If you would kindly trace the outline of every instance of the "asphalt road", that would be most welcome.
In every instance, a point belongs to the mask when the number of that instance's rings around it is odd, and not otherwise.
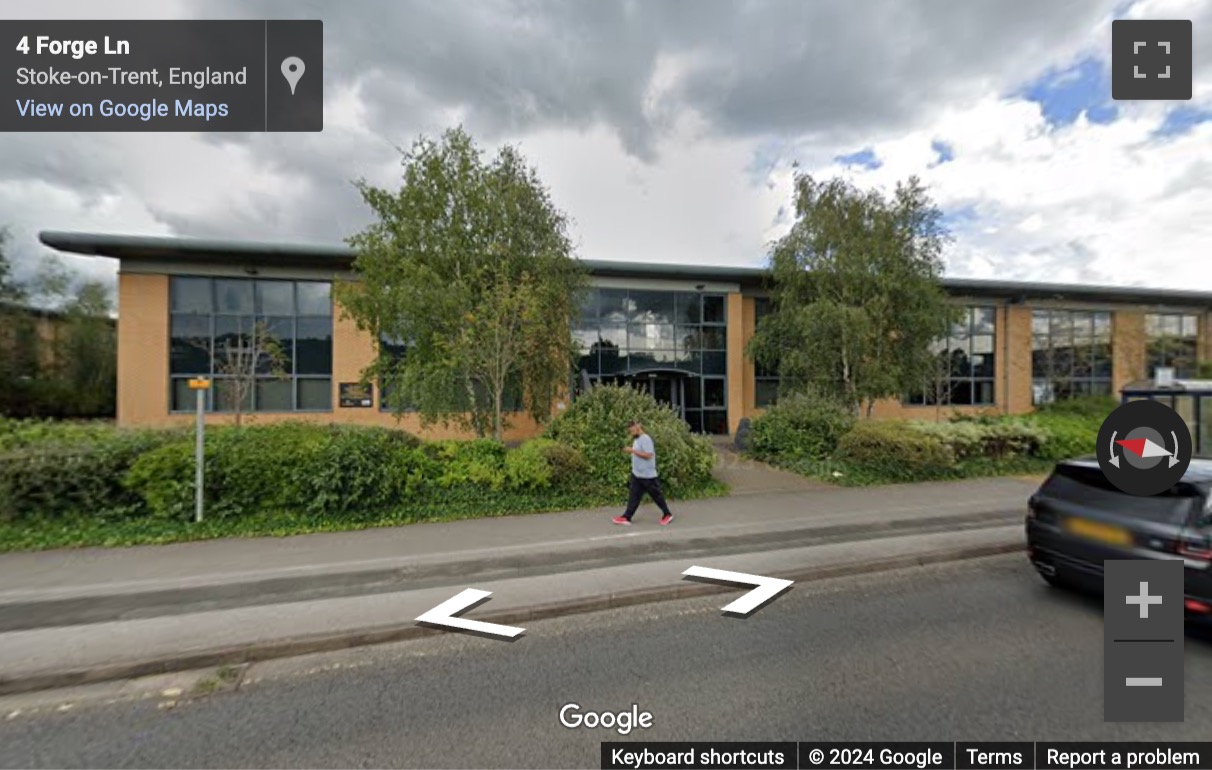
[[[7,767],[598,767],[600,741],[621,739],[608,731],[563,728],[557,719],[562,705],[578,702],[585,710],[625,710],[636,704],[653,715],[654,727],[630,734],[629,740],[1206,740],[1212,719],[1212,643],[1188,637],[1185,724],[1121,725],[1102,723],[1102,604],[1045,588],[1019,555],[924,569],[799,585],[747,620],[724,617],[718,611],[729,595],[533,623],[521,640],[509,643],[459,635],[256,667],[240,689],[163,708],[154,700],[82,707],[0,720],[0,764]]]

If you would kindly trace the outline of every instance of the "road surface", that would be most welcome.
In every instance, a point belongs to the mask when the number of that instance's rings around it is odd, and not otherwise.
[[[924,569],[799,585],[747,620],[719,615],[728,595],[532,623],[524,637],[512,643],[454,634],[421,641],[254,666],[240,690],[189,700],[167,709],[155,699],[0,717],[0,765],[11,767],[598,767],[600,741],[621,739],[608,731],[564,728],[559,721],[560,707],[575,702],[584,710],[623,711],[635,704],[654,715],[652,728],[632,732],[626,740],[1206,740],[1212,719],[1212,643],[1188,637],[1185,724],[1117,725],[1102,723],[1102,604],[1045,588],[1019,554]]]

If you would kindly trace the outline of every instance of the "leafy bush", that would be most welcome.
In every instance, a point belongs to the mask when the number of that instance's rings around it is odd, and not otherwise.
[[[840,439],[834,459],[842,463],[855,466],[866,472],[891,480],[902,481],[917,481],[945,477],[955,468],[956,460],[954,452],[938,438],[922,431],[908,422],[888,420],[869,420],[856,423],[853,429]]]
[[[912,422],[913,429],[936,439],[949,449],[958,461],[976,458],[997,459],[1007,459],[1033,455],[1048,438],[1048,434],[1034,424],[1002,420],[996,421],[957,421],[944,423]]]
[[[810,392],[802,392],[788,395],[753,421],[751,428],[750,451],[756,458],[794,461],[804,459],[824,459],[834,452],[840,439],[853,428],[855,421],[854,413],[844,405],[826,397]]]
[[[1092,396],[1057,400],[1052,403],[1037,407],[1036,414],[1051,416],[1065,416],[1089,419],[1096,419],[1101,423],[1113,411],[1120,406],[1120,400],[1110,396]]]
[[[564,487],[582,483],[589,472],[589,465],[581,451],[574,447],[545,438],[533,439],[530,443],[540,449],[546,459],[550,468],[552,484],[559,487]]]
[[[545,437],[580,451],[588,466],[588,480],[612,488],[625,487],[630,473],[630,457],[621,450],[631,442],[626,428],[632,419],[640,420],[656,445],[658,469],[671,494],[682,494],[709,485],[716,455],[708,439],[691,434],[688,426],[673,410],[632,387],[602,384],[581,396],[549,425]]]
[[[507,453],[505,459],[505,473],[508,486],[512,489],[519,490],[548,488],[551,484],[553,476],[552,467],[546,453],[548,445],[555,446],[555,442],[548,439],[536,439],[524,443],[519,447]]]
[[[35,423],[7,433],[6,448],[0,452],[0,519],[22,521],[76,517],[98,517],[138,514],[141,501],[121,484],[122,477],[141,455],[178,440],[183,435],[180,431],[118,429],[111,426],[75,426],[58,428]]]
[[[1096,449],[1098,432],[1103,418],[1094,419],[1058,414],[1041,413],[1025,418],[1024,422],[1037,426],[1047,436],[1035,453],[1041,459],[1056,461],[1092,454]]]

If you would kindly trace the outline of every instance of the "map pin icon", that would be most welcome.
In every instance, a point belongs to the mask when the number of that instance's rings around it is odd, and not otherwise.
[[[288,82],[291,89],[292,95],[294,95],[297,84],[306,70],[304,63],[300,58],[291,56],[284,59],[281,65],[281,71]]]

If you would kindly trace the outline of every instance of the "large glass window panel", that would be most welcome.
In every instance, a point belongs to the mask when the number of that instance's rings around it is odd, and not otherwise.
[[[702,405],[702,378],[697,377],[687,377],[685,381],[685,406],[689,409],[699,409]]]
[[[755,407],[760,408],[771,406],[777,403],[779,384],[777,380],[763,379],[758,379],[755,383]]]
[[[691,432],[698,434],[704,433],[703,426],[703,414],[701,410],[693,409],[687,409],[684,414],[684,418],[688,424]]]
[[[296,283],[296,291],[297,313],[302,316],[332,316],[331,284],[325,282],[301,281]]]
[[[225,412],[236,412],[238,405],[241,412],[251,412],[253,405],[253,388],[242,386],[238,379],[226,378],[216,378],[212,386],[215,392],[214,399],[214,407],[216,411]]]
[[[994,332],[996,317],[996,309],[989,307],[973,308],[973,332],[976,334],[993,334]]]
[[[703,324],[726,324],[726,308],[725,297],[721,295],[703,295]]]
[[[1181,336],[1182,332],[1181,316],[1175,315],[1162,315],[1162,323],[1161,332],[1163,336],[1174,337]]]
[[[598,331],[596,346],[603,351],[611,350],[624,351],[628,348],[627,327],[621,324],[603,324]]]
[[[718,407],[722,407],[726,406],[726,393],[725,380],[721,378],[710,378],[704,377],[702,381],[703,397],[703,403],[705,408]]]
[[[330,379],[308,378],[299,378],[297,382],[298,409],[308,411],[329,411],[332,407],[332,385]]]
[[[1183,316],[1182,332],[1182,336],[1194,338],[1198,336],[1198,319],[1197,315],[1187,314]]]
[[[306,318],[300,317],[297,322],[296,359],[295,374],[332,374],[332,323],[330,318]]]
[[[290,281],[266,280],[259,280],[255,282],[256,305],[256,312],[261,315],[282,316],[291,316],[295,315],[294,298],[294,283]]]
[[[246,279],[215,279],[216,312],[222,314],[251,316],[255,313],[254,292],[254,282]]]
[[[208,278],[180,277],[174,276],[171,280],[170,292],[171,298],[171,312],[176,313],[205,314],[209,315],[213,310],[212,280]]]
[[[211,350],[211,320],[209,315],[173,315],[171,319],[171,339],[170,372],[176,374],[210,374]]]
[[[584,292],[579,299],[579,316],[583,328],[595,328],[598,322],[601,299],[600,290],[596,289],[591,289]]]
[[[677,296],[677,319],[678,323],[694,325],[699,325],[702,321],[702,302],[701,295],[689,293],[679,293]]]
[[[702,432],[709,435],[723,435],[728,432],[727,419],[727,410],[707,410],[702,413],[703,428]]]
[[[972,372],[975,377],[989,378],[994,376],[995,372],[994,359],[994,354],[991,353],[987,354],[975,354],[972,358]]]
[[[600,319],[602,323],[623,324],[629,319],[629,302],[626,290],[612,289],[600,289],[599,294]]]
[[[671,325],[675,322],[676,310],[675,294],[671,292],[657,291],[632,291],[630,295],[631,301],[631,316],[629,320],[649,324]]]
[[[1112,335],[1111,318],[1111,314],[1104,312],[1093,313],[1094,317],[1094,328],[1096,341],[1102,343],[1110,343]]]
[[[1050,313],[1046,310],[1035,310],[1032,315],[1032,333],[1038,337],[1048,338],[1050,335]]]
[[[722,351],[726,350],[727,336],[725,327],[705,327],[701,328],[699,339],[701,349],[712,351]]]
[[[214,321],[214,343],[215,371],[226,370],[242,361],[245,349],[252,333],[254,322],[252,317],[226,316],[215,316]]]
[[[974,405],[990,405],[996,403],[994,381],[990,380],[974,380]]]
[[[632,350],[671,349],[676,348],[675,326],[652,323],[634,323],[629,325],[628,330],[629,337],[628,344]]]
[[[702,370],[704,374],[717,374],[722,375],[727,373],[727,354],[719,352],[708,352],[701,354]]]
[[[256,410],[262,412],[293,411],[293,386],[290,378],[275,379],[259,378],[256,383]]]
[[[267,317],[259,320],[265,337],[263,341],[263,346],[266,350],[271,343],[276,343],[280,354],[280,359],[277,363],[281,366],[281,373],[289,374],[293,373],[294,349],[294,331],[295,319],[291,317]],[[259,362],[259,372],[265,374],[273,373],[272,366],[275,362],[266,354]]]

